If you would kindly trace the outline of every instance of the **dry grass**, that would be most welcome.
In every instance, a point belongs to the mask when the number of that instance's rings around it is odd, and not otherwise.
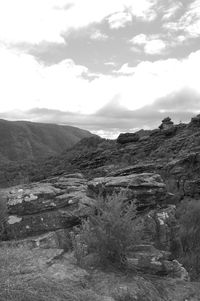
[[[109,301],[126,301],[130,300],[161,301],[173,300],[180,301],[185,300],[189,296],[193,298],[188,300],[199,301],[200,289],[199,283],[188,283],[167,279],[145,278],[140,276],[136,276],[114,271],[107,272],[96,269],[89,272],[75,265],[75,260],[73,254],[67,253],[61,258],[51,261],[57,251],[56,249],[39,249],[29,250],[25,248],[0,247],[0,301]]]
[[[89,300],[99,301],[99,299],[94,292],[86,288],[81,287],[83,283],[73,283],[73,281],[64,281],[58,278],[49,275],[48,270],[48,265],[46,264],[56,250],[39,250],[35,249],[34,251],[22,248],[12,248],[0,247],[0,300],[3,301],[62,301],[84,301]]]

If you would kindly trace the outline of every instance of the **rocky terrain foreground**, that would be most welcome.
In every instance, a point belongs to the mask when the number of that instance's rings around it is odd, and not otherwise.
[[[17,265],[18,272],[9,271],[9,281],[14,282],[15,277],[25,278],[29,277],[32,286],[41,278],[49,279],[61,285],[70,278],[71,283],[70,289],[74,290],[76,285],[89,287],[91,295],[102,295],[99,300],[119,300],[114,298],[115,294],[130,294],[148,296],[149,300],[186,300],[186,296],[192,300],[198,300],[196,288],[197,284],[189,282],[189,275],[181,264],[170,256],[171,246],[176,238],[177,224],[175,214],[175,205],[169,204],[174,198],[167,192],[165,184],[159,175],[152,173],[142,173],[119,176],[96,178],[90,181],[86,180],[82,174],[66,174],[59,177],[50,178],[46,181],[13,187],[4,190],[4,198],[8,205],[8,218],[5,229],[2,233],[1,253],[14,254],[15,260],[19,261]],[[85,268],[83,269],[77,267],[71,254],[71,248],[70,233],[75,225],[80,224],[81,220],[90,214],[90,204],[103,193],[106,196],[122,193],[126,200],[135,200],[138,210],[138,221],[143,229],[145,244],[138,245],[130,252],[128,260],[128,275],[119,275],[112,271],[105,272],[94,268],[91,263],[86,260]],[[7,264],[4,268],[3,273],[7,273]],[[27,263],[34,261],[36,256],[37,263]],[[28,255],[28,262],[23,261]],[[65,282],[64,293],[67,288]],[[24,254],[22,260],[20,253]]]
[[[176,255],[182,247],[179,243],[179,222],[177,218],[177,208],[182,201],[193,199],[199,200],[200,140],[200,116],[196,116],[187,126],[182,124],[175,126],[169,118],[164,119],[158,130],[147,132],[146,136],[139,134],[120,136],[117,142],[102,142],[100,138],[95,138],[95,144],[85,153],[78,151],[73,153],[70,151],[57,158],[57,172],[60,167],[60,176],[54,171],[54,176],[49,173],[47,178],[41,181],[11,187],[1,190],[1,203],[7,206],[7,214],[5,219],[5,210],[1,209],[0,222],[4,223],[1,233],[0,251],[2,264],[0,264],[1,274],[2,300],[16,300],[11,295],[23,290],[14,283],[23,283],[27,289],[24,300],[53,300],[105,300],[109,301],[136,300],[200,300],[200,286],[198,282],[191,282],[189,273],[179,261]],[[135,203],[137,211],[136,219],[141,231],[141,243],[129,250],[127,261],[127,270],[125,274],[111,269],[103,270],[94,266],[93,257],[85,256],[82,268],[78,267],[73,256],[71,236],[75,226],[80,225],[83,220],[91,214],[91,206],[95,200],[102,197],[109,198],[114,195],[123,198],[124,202]],[[39,288],[37,297],[33,297],[35,287]],[[75,149],[81,148],[81,142]],[[70,163],[63,158],[70,158]]]
[[[142,274],[129,273],[125,274],[111,270],[104,271],[95,269],[85,269],[78,267],[71,253],[66,253],[62,255],[62,250],[53,248],[48,249],[38,248],[16,247],[0,246],[1,253],[0,260],[0,300],[3,301],[56,301],[80,301],[105,301],[128,300],[162,301],[169,300],[180,301],[187,300],[194,301],[199,300],[200,292],[200,287],[198,282],[186,282],[178,279],[166,278]]]

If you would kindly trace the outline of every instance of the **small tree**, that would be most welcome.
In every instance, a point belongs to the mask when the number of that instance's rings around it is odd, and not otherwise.
[[[82,255],[94,253],[98,255],[100,263],[104,265],[110,263],[121,267],[125,265],[128,251],[130,247],[140,242],[139,241],[141,236],[135,217],[136,217],[136,208],[134,202],[130,203],[122,197],[122,194],[114,195],[105,199],[101,197],[96,200],[92,206],[92,212],[86,221],[83,222],[82,226],[75,237],[74,242],[75,256],[80,263]]]

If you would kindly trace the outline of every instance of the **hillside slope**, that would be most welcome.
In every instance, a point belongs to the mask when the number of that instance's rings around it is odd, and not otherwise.
[[[92,136],[92,134],[88,131],[80,129],[75,127],[67,126],[62,126],[54,124],[35,123],[23,121],[17,121],[13,122],[4,120],[0,120],[0,163],[4,163],[12,161],[17,161],[32,160],[58,154],[62,152],[62,151],[71,147],[83,138]]]
[[[196,183],[199,177],[200,167],[200,116],[197,116],[188,124],[171,125],[169,129],[161,128],[149,131],[140,131],[135,135],[139,136],[135,142],[121,143],[117,140],[109,140],[103,139],[97,136],[87,137],[83,139],[70,148],[65,150],[59,154],[40,161],[40,163],[29,161],[19,165],[14,163],[0,166],[0,187],[4,187],[34,181],[39,181],[49,177],[65,173],[71,173],[80,171],[88,178],[103,176],[127,174],[134,172],[155,172],[161,175],[168,187],[170,192],[174,193],[178,192],[179,196],[200,194],[200,191],[193,191]],[[126,169],[121,171],[119,169]]]
[[[126,143],[121,144],[114,140],[107,140],[99,138],[94,138],[84,139],[78,143],[71,149],[64,151],[61,155],[47,159],[42,167],[39,168],[40,172],[36,169],[34,177],[42,176],[46,177],[64,172],[80,171],[90,178],[95,177],[113,175],[120,175],[129,174],[135,172],[155,172],[160,174],[165,181],[170,192],[177,193],[180,197],[185,196],[191,196],[200,195],[200,191],[197,184],[199,180],[200,164],[200,114],[196,117],[188,124],[171,125],[170,129],[157,129],[147,132],[145,136],[141,135],[136,142]]]

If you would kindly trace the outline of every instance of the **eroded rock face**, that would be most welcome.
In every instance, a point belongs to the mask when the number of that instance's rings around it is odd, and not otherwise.
[[[64,175],[60,177],[54,177],[45,182],[15,187],[7,190],[8,216],[6,228],[7,239],[11,240],[16,238],[16,245],[25,246],[29,248],[58,248],[69,250],[71,246],[71,238],[70,233],[74,226],[80,223],[82,219],[90,214],[90,206],[94,199],[100,197],[121,196],[126,200],[135,202],[138,210],[137,220],[140,225],[142,238],[148,245],[137,246],[129,252],[127,259],[128,268],[156,275],[167,275],[171,277],[187,280],[188,275],[184,268],[176,261],[170,259],[170,254],[177,229],[177,225],[175,215],[175,206],[164,206],[167,194],[166,187],[162,179],[158,174],[152,173],[141,173],[125,174],[130,172],[147,169],[152,169],[151,165],[145,166],[136,166],[126,170],[122,170],[120,176],[106,177],[97,178],[88,182],[81,174]],[[91,264],[91,256],[87,253],[87,265]]]
[[[178,229],[179,229],[177,221],[175,214],[176,214],[176,205],[169,205],[165,208],[157,208],[139,216],[138,219],[139,224],[144,236],[143,240],[152,244],[158,249],[163,250],[170,252],[176,247],[177,252],[182,250],[177,248],[181,248],[180,243],[178,237]]]
[[[88,183],[88,196],[95,198],[102,196],[110,196],[116,194],[123,193],[123,197],[128,200],[134,200],[139,208],[137,209],[150,208],[154,207],[163,201],[166,195],[166,190],[165,185],[159,175],[151,173],[142,173],[140,174],[133,174],[125,176],[96,178]]]
[[[190,124],[189,122],[189,127],[200,127],[200,114],[192,118]]]
[[[67,175],[50,179],[46,182],[40,183],[34,183],[29,185],[14,187],[7,190],[8,206],[8,217],[6,231],[7,239],[20,238],[37,235],[44,233],[61,229],[70,228],[79,223],[82,217],[88,214],[88,208],[85,204],[91,201],[86,195],[87,185],[87,181],[79,174],[74,174],[70,175]]]
[[[118,136],[117,141],[117,143],[121,144],[132,143],[130,142],[135,142],[139,141],[140,137],[138,134],[134,133],[122,133]]]
[[[129,256],[127,260],[127,267],[132,270],[138,270],[146,273],[165,276],[167,275],[173,278],[176,278],[187,281],[189,280],[189,276],[188,273],[182,265],[176,260],[170,260],[168,252],[162,251],[159,250],[150,245],[144,245],[140,246],[137,246],[137,247],[133,252],[129,254]]]

